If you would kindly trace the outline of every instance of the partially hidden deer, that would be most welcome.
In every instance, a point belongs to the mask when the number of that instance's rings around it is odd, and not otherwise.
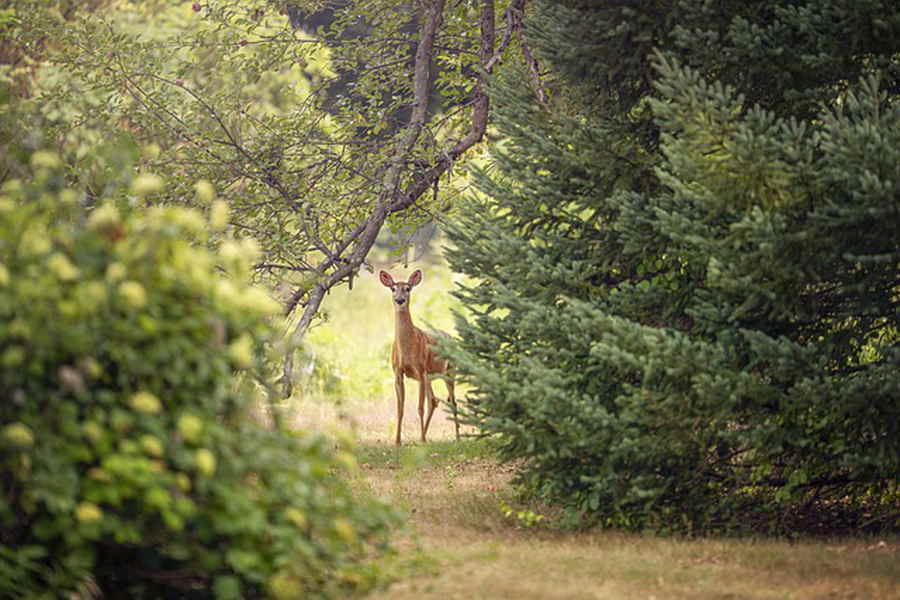
[[[432,378],[440,377],[445,381],[448,391],[448,402],[452,408],[457,440],[460,436],[456,401],[454,393],[455,384],[448,361],[438,357],[436,353],[436,341],[434,337],[415,326],[412,321],[410,311],[411,290],[422,281],[423,276],[421,270],[416,269],[406,282],[395,282],[392,276],[384,270],[380,271],[379,277],[382,284],[391,289],[395,316],[395,337],[392,347],[391,363],[394,374],[395,389],[397,404],[397,414],[396,445],[401,445],[401,436],[405,399],[404,376],[417,380],[419,385],[419,395],[418,410],[422,443],[426,441],[427,432],[434,412],[439,402],[435,397],[431,383]],[[425,416],[426,398],[428,402],[428,412]]]

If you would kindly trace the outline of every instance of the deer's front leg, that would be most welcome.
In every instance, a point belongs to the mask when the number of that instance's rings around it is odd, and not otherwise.
[[[398,372],[395,372],[395,391],[397,402],[397,424],[395,445],[400,446],[401,444],[401,438],[403,414],[404,412],[405,396],[404,377],[402,371]]]

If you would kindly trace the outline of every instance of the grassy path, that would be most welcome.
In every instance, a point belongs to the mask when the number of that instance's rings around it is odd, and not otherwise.
[[[485,456],[484,449],[475,442],[438,442],[420,446],[407,446],[399,451],[385,443],[363,446],[361,454],[363,482],[381,496],[390,499],[409,512],[409,530],[397,543],[411,566],[411,574],[371,597],[381,599],[616,599],[717,599],[830,599],[889,600],[900,599],[900,540],[848,539],[829,541],[803,541],[710,539],[686,540],[609,532],[563,533],[543,527],[524,527],[514,519],[504,517],[500,501],[511,496],[508,483],[512,473]]]

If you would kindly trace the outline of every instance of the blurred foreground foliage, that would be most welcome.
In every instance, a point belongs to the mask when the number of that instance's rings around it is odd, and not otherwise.
[[[277,336],[272,322],[280,307],[264,290],[247,284],[257,249],[253,243],[222,236],[215,250],[208,249],[208,233],[222,227],[228,213],[207,184],[195,190],[209,212],[153,204],[168,183],[154,174],[106,169],[111,186],[90,211],[85,189],[67,185],[67,164],[54,152],[36,151],[18,167],[23,177],[5,180],[0,193],[0,597],[47,598],[97,590],[108,598],[326,598],[372,588],[383,578],[380,559],[390,552],[387,534],[398,517],[392,509],[349,489],[346,474],[356,468],[349,443],[306,431],[286,431],[273,403],[268,427],[258,423],[257,409],[270,393],[268,349]],[[129,154],[129,149],[113,150],[100,158],[108,167]]]

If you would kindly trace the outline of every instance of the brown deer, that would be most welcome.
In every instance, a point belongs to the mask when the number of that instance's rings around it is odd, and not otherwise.
[[[380,271],[379,276],[381,283],[392,290],[395,316],[395,337],[392,347],[391,361],[395,379],[395,388],[397,403],[397,416],[396,445],[401,445],[401,435],[405,398],[404,376],[419,381],[419,397],[418,410],[422,442],[426,441],[428,427],[439,401],[435,398],[431,383],[432,377],[439,377],[445,380],[448,391],[448,401],[452,409],[457,441],[460,436],[457,409],[454,393],[455,384],[451,375],[449,362],[438,357],[435,351],[435,338],[413,325],[410,312],[411,289],[422,281],[422,271],[417,269],[410,276],[408,282],[395,282],[391,275],[385,271]],[[427,418],[424,413],[426,397],[428,401]]]

